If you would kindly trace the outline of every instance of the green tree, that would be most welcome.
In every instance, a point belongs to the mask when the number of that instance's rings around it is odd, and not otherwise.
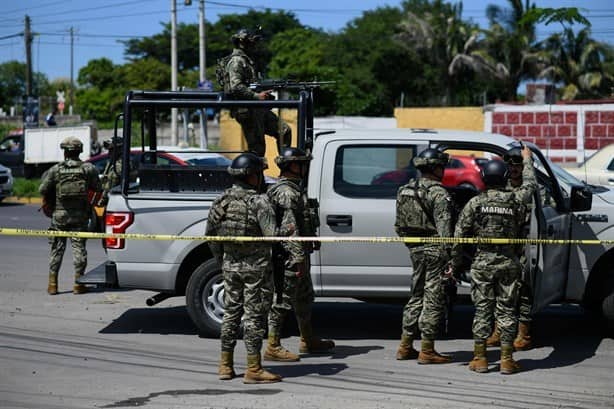
[[[25,78],[26,68],[26,64],[14,60],[0,64],[0,105],[4,110],[8,111],[9,107],[21,104],[22,97],[25,95],[26,89]],[[32,81],[32,93],[37,96],[42,95],[47,95],[49,91],[49,85],[47,77],[44,74],[35,72]]]

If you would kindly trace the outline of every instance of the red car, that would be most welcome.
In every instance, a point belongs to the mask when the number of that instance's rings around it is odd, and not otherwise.
[[[472,188],[480,191],[484,190],[485,187],[481,177],[481,168],[485,165],[488,160],[484,158],[477,158],[470,156],[457,156],[455,155],[450,157],[449,161],[444,172],[444,176],[442,182],[443,186],[454,187],[458,186]]]
[[[488,160],[484,158],[477,158],[469,156],[451,156],[448,164],[445,169],[442,184],[449,187],[455,187],[460,186],[470,188],[481,191],[485,187],[480,174],[481,168]],[[391,184],[402,185],[406,183],[412,178],[416,176],[416,171],[413,166],[380,174],[373,178],[372,184]]]

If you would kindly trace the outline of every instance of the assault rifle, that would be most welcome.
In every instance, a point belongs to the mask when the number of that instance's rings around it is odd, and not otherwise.
[[[335,84],[335,81],[313,81],[301,82],[289,79],[268,79],[258,82],[250,83],[249,88],[257,92],[268,90],[312,90],[321,87]]]

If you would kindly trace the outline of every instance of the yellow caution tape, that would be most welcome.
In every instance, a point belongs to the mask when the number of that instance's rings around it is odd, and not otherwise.
[[[614,245],[614,240],[601,240],[597,239],[585,240],[559,239],[521,239],[499,238],[481,238],[427,237],[372,237],[364,236],[342,237],[321,236],[313,237],[263,237],[241,236],[199,236],[177,235],[143,234],[132,234],[128,233],[120,234],[47,230],[39,230],[15,228],[0,228],[0,235],[11,236],[52,237],[72,237],[88,239],[103,239],[108,238],[138,240],[178,240],[224,242],[247,242],[314,241],[326,243],[348,242],[367,243],[393,243],[420,244],[424,243],[449,244],[459,243],[464,244],[490,244],[494,245],[515,244],[543,244],[560,245],[564,244],[587,245]]]

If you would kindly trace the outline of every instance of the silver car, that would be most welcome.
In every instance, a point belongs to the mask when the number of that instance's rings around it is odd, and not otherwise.
[[[10,169],[0,164],[0,201],[7,197],[12,195],[13,187],[14,180],[13,179],[12,173]]]

